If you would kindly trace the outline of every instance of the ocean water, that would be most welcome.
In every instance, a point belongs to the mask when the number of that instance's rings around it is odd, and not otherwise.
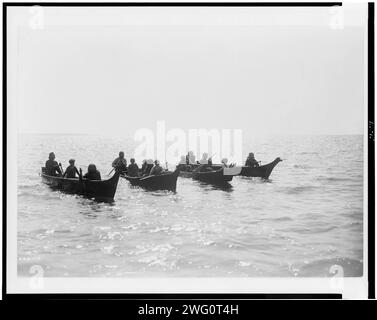
[[[285,160],[276,166],[269,181],[253,178],[234,177],[229,189],[223,190],[185,178],[178,177],[177,193],[149,192],[131,187],[126,180],[120,179],[114,203],[101,203],[75,195],[70,195],[52,190],[42,182],[39,173],[50,151],[54,151],[65,168],[69,158],[75,157],[77,166],[84,168],[94,161],[105,179],[119,150],[124,150],[128,156],[135,145],[126,139],[85,135],[19,135],[18,147],[18,276],[31,276],[30,269],[34,264],[42,266],[45,276],[62,277],[158,277],[322,277],[331,276],[331,267],[336,264],[343,268],[345,276],[361,276],[363,265],[363,136],[272,136],[244,141],[244,155],[253,150],[257,159],[267,163],[279,156]]]

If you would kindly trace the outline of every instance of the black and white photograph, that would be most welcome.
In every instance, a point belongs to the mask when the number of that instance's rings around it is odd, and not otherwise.
[[[72,5],[6,5],[6,43],[7,201],[6,220],[7,242],[6,287],[8,293],[319,293],[341,294],[345,298],[368,298],[368,167],[368,27],[369,3],[325,3],[321,5],[188,5]]]

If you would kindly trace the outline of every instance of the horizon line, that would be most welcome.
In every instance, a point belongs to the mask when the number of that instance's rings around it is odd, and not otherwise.
[[[303,135],[326,136],[335,136],[356,135],[364,135],[364,133],[256,133],[247,136],[266,135],[276,135],[285,136],[296,135],[300,135],[305,136]],[[108,133],[104,134],[96,133],[72,133],[58,132],[54,133],[50,132],[19,132],[16,134],[21,135],[82,135],[103,136],[108,136],[115,135],[119,137],[119,133]],[[125,134],[124,137],[129,136],[131,135],[129,134]]]

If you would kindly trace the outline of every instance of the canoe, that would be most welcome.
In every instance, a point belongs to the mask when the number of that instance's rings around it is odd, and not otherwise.
[[[272,171],[277,164],[282,160],[278,157],[272,162],[265,165],[262,165],[258,167],[236,166],[234,167],[224,168],[224,175],[236,176],[235,175],[250,177],[260,177],[266,179],[268,179]],[[201,165],[197,164],[192,164],[188,165],[184,164],[179,164],[177,167],[181,170],[179,174],[180,176],[188,178],[192,178],[194,169],[195,170]],[[216,170],[217,170],[223,166],[216,164],[211,167]]]
[[[180,169],[179,175],[180,177],[189,178],[193,178],[193,173],[195,169],[199,168],[200,164],[189,164],[191,165],[183,164],[178,164],[177,167],[178,168]],[[222,167],[220,166],[222,165],[215,165],[211,167],[216,170],[217,170]],[[206,166],[208,166],[207,164]]]
[[[193,178],[193,174],[195,170],[199,168],[200,166],[211,167],[213,170],[218,171],[223,168],[223,172],[223,175],[227,176],[224,181],[230,181],[233,179],[228,176],[232,176],[238,175],[241,171],[241,167],[228,168],[224,168],[220,164],[210,165],[191,164],[189,165],[184,164],[180,164],[176,167],[180,169],[179,176],[186,178]]]
[[[268,179],[272,171],[277,164],[282,161],[279,157],[272,161],[272,162],[265,165],[262,165],[258,167],[251,167],[243,166],[239,175],[241,176],[252,177],[260,177],[266,179]]]
[[[153,175],[142,177],[131,177],[124,174],[120,175],[126,179],[134,186],[138,186],[144,189],[152,191],[157,190],[166,190],[176,192],[177,179],[179,174],[179,169],[177,169],[173,172],[169,171],[165,172],[160,175]]]
[[[220,167],[221,168],[217,168],[213,166],[203,165],[201,165],[194,169],[192,173],[192,177],[194,180],[198,180],[204,182],[214,184],[223,184],[232,180],[233,176],[234,175],[224,175],[224,168]],[[209,168],[210,168],[214,171],[204,171]]]
[[[189,165],[183,164],[178,164],[176,168],[180,170],[179,172],[179,176],[181,177],[188,178],[192,178],[194,169],[198,168],[199,166],[200,165],[193,164]]]
[[[42,168],[41,176],[43,181],[47,184],[54,189],[60,190],[64,192],[69,193],[76,194],[102,201],[106,201],[113,200],[115,195],[119,179],[120,174],[117,172],[110,178],[106,180],[90,180],[78,178],[64,178],[60,176],[52,176],[45,174],[45,168]]]

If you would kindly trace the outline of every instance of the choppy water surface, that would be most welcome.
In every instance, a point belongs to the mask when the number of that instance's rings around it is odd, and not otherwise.
[[[177,193],[147,192],[130,186],[126,180],[120,180],[114,203],[99,203],[77,196],[53,191],[40,180],[39,172],[50,151],[55,151],[57,160],[65,164],[69,158],[75,157],[77,166],[85,167],[92,162],[96,163],[104,178],[111,168],[111,162],[119,150],[131,151],[133,145],[122,139],[87,136],[39,135],[19,135],[18,190],[18,275],[29,276],[30,266],[37,264],[44,268],[46,276],[116,276],[126,277],[139,276],[237,276],[241,277],[270,276],[329,276],[330,267],[335,264],[343,266],[346,277],[362,275],[363,219],[362,215],[363,177],[363,136],[305,136],[269,137],[245,143],[243,152],[254,151],[258,160],[269,162],[278,156],[288,159],[275,168],[268,182],[255,178],[233,178],[231,189],[223,190],[184,178],[178,178]]]

